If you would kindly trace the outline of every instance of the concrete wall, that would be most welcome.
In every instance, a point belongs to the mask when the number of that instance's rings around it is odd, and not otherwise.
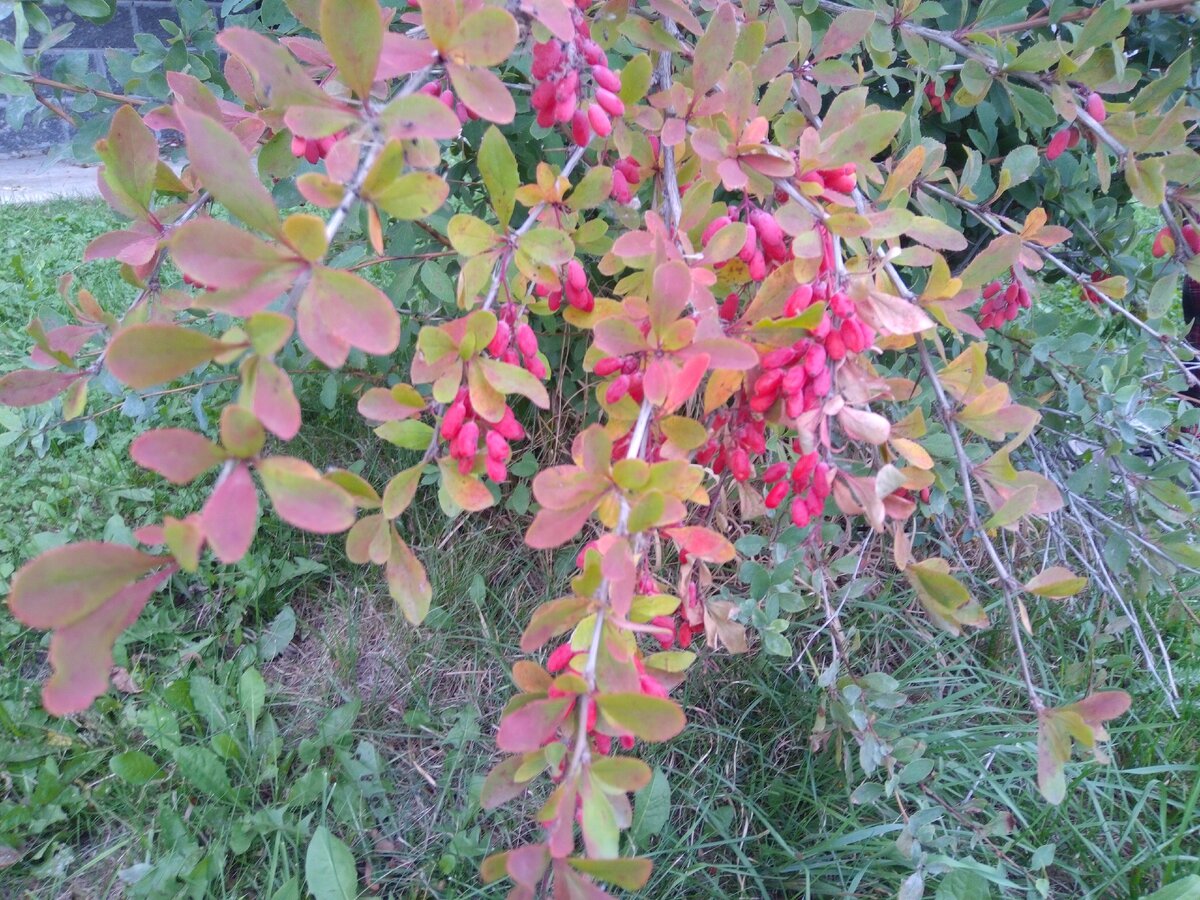
[[[88,54],[92,70],[106,71],[103,53],[108,50],[126,50],[136,53],[134,35],[142,31],[166,40],[167,34],[158,23],[163,19],[178,22],[174,4],[168,0],[117,0],[115,12],[111,20],[100,26],[76,16],[59,0],[46,0],[40,6],[55,25],[72,20],[76,26],[65,40],[44,55],[41,70],[44,75],[49,75],[57,61],[67,54]],[[59,117],[50,115],[35,121],[33,116],[27,117],[23,128],[15,130],[9,126],[5,115],[8,98],[0,96],[0,155],[9,156],[55,148],[70,142],[71,127]],[[0,37],[11,42],[14,36],[14,21],[11,15],[0,21]],[[220,1],[216,0],[212,5],[219,13]],[[32,35],[29,43],[36,44],[37,36]]]

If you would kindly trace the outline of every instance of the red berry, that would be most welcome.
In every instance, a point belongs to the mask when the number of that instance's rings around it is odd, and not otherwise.
[[[790,490],[790,485],[785,481],[781,481],[773,486],[766,496],[764,501],[767,508],[774,509],[778,507],[786,497]]]
[[[611,134],[612,128],[611,120],[607,112],[597,104],[590,104],[586,112],[587,121],[598,136],[602,138],[607,137]]]
[[[614,117],[620,117],[624,115],[625,109],[624,104],[616,94],[603,88],[597,88],[595,95],[597,103],[602,107],[605,112]]]
[[[591,71],[594,80],[597,86],[601,88],[615,93],[620,91],[621,87],[621,81],[617,74],[603,64],[593,65]]]
[[[1051,161],[1055,160],[1066,150],[1070,136],[1067,130],[1063,129],[1053,135],[1046,149],[1046,158]]]
[[[1086,109],[1089,115],[1098,122],[1103,122],[1106,117],[1106,108],[1102,97],[1097,93],[1093,92],[1087,97],[1086,104]]]
[[[617,357],[607,357],[596,361],[593,372],[599,377],[607,377],[622,369],[624,365],[624,359]]]
[[[571,122],[572,140],[579,146],[586,146],[590,141],[592,129],[588,120],[589,116],[582,111],[577,109],[573,114]]]

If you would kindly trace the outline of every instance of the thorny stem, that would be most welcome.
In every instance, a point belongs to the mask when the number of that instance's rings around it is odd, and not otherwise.
[[[1180,340],[1163,333],[1146,323],[1092,284],[1088,278],[1064,262],[1047,248],[1032,242],[1023,242],[1025,246],[1033,250],[1040,256],[1080,285],[1087,284],[1106,306],[1126,319],[1159,343],[1164,351],[1188,382],[1200,388],[1200,377],[1193,373],[1172,348],[1169,343]],[[1018,234],[1018,232],[981,206],[934,185],[922,182],[919,188],[964,209],[998,233],[1005,234]]]
[[[1008,24],[982,30],[985,34],[994,35],[1022,33],[1038,28],[1055,26],[1067,22],[1081,21],[1089,18],[1099,10],[1099,6],[1063,13],[1053,24],[1049,19],[1048,9],[1040,11],[1032,17],[1022,22]],[[1128,4],[1125,8],[1133,15],[1144,15],[1155,11],[1182,10],[1194,4],[1195,0],[1144,0]]]
[[[596,614],[592,637],[582,676],[590,692],[581,698],[579,705],[579,721],[569,771],[577,772],[587,750],[587,722],[591,704],[595,702],[591,695],[595,690],[595,673],[607,607],[602,600]],[[648,427],[653,408],[649,400],[643,400],[626,455],[626,459],[639,458],[644,451]],[[620,501],[620,511],[615,533],[622,537],[627,536],[630,506],[623,496]],[[607,597],[608,579],[603,579],[597,590],[597,597]]]
[[[146,279],[146,285],[129,306],[129,310],[136,308],[152,294],[159,291],[158,276],[166,259],[166,253],[160,250],[158,258]],[[208,191],[201,191],[196,200],[181,213],[179,217],[167,227],[172,229],[179,227],[195,216],[212,198]],[[103,366],[107,352],[107,347],[99,353],[89,369],[92,374],[98,374]]]
[[[505,252],[495,264],[490,285],[481,309],[488,311],[494,305],[501,285],[506,279],[508,267],[511,259],[511,252]],[[544,200],[531,209],[524,222],[509,234],[509,240],[514,242],[531,229],[547,204]],[[587,145],[576,147],[563,167],[558,177],[569,177],[583,157],[587,149]]]
[[[383,150],[384,144],[376,120],[369,121],[369,133],[357,169],[345,186],[343,196],[325,224],[326,248],[331,248],[334,241],[360,194],[363,184]],[[313,268],[310,266],[302,272],[290,290],[284,303],[285,310],[292,312],[311,280]],[[411,75],[397,91],[392,99],[408,96],[416,92],[428,78],[431,68],[427,66]]]
[[[917,344],[922,366],[933,388],[943,424],[951,438],[958,464],[969,525],[981,541],[998,575],[1008,614],[1013,638],[1021,666],[1022,674],[1031,704],[1036,712],[1040,712],[1044,707],[1034,682],[1023,640],[1013,590],[1016,581],[1006,566],[993,542],[980,522],[972,484],[971,464],[953,416],[953,409],[936,374],[924,340],[918,339]]]

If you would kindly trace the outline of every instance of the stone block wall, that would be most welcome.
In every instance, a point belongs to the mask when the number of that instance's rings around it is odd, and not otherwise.
[[[144,32],[166,40],[167,33],[159,24],[161,20],[179,21],[174,5],[170,0],[117,0],[115,13],[108,22],[98,25],[76,16],[59,0],[46,0],[40,6],[54,25],[73,20],[75,27],[65,40],[45,54],[42,70],[46,74],[53,66],[55,60],[69,53],[87,53],[93,57],[90,62],[93,69],[105,70],[103,55],[109,49],[126,50],[136,54],[134,35]],[[36,123],[27,118],[25,126],[18,130],[10,128],[4,115],[7,98],[0,96],[0,156],[12,156],[52,149],[70,141],[70,125],[59,117],[51,116]],[[14,35],[14,20],[10,15],[0,21],[0,38],[12,42]],[[214,9],[219,12],[221,2],[214,0]],[[31,43],[36,41],[36,35],[31,37]]]

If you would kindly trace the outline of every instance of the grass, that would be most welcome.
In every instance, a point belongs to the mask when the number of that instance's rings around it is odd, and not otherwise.
[[[478,787],[495,758],[491,734],[511,690],[506,671],[531,608],[563,587],[570,554],[531,553],[519,545],[520,518],[502,509],[465,523],[446,523],[431,501],[408,512],[401,524],[435,584],[434,611],[419,631],[402,625],[375,572],[346,564],[337,539],[310,538],[267,523],[249,558],[233,568],[204,567],[155,600],[116,650],[131,692],[108,694],[83,716],[54,721],[39,710],[38,681],[45,673],[45,639],[0,614],[0,897],[304,897],[304,853],[315,827],[325,823],[355,851],[363,892],[390,897],[500,897],[505,888],[481,886],[476,867],[485,854],[529,836],[528,807],[481,813]],[[861,706],[877,739],[893,747],[897,768],[864,775],[857,744],[834,727],[821,680],[831,658],[821,609],[804,607],[788,632],[796,646],[817,635],[800,657],[704,655],[679,694],[691,722],[682,737],[647,750],[647,761],[662,773],[636,803],[628,850],[650,855],[657,864],[646,897],[888,897],[921,879],[925,896],[1137,897],[1200,869],[1200,632],[1183,616],[1165,622],[1183,694],[1178,719],[1170,714],[1124,633],[1087,606],[1034,610],[1039,675],[1052,696],[1074,700],[1092,678],[1131,690],[1135,707],[1112,728],[1112,763],[1072,762],[1067,800],[1057,809],[1041,802],[1033,784],[1035,729],[1023,708],[1006,634],[997,627],[966,640],[933,633],[897,584],[874,582],[845,601],[843,626],[854,672],[873,675]],[[0,580],[41,549],[81,537],[120,540],[162,506],[179,513],[199,506],[200,489],[168,490],[126,459],[140,410],[116,410],[87,428],[53,429],[50,408],[0,412],[6,450],[0,457]],[[133,295],[110,264],[77,264],[86,241],[113,222],[98,203],[0,208],[0,371],[17,366],[28,342],[22,332],[31,315],[63,316],[55,281],[67,271],[115,311]],[[364,475],[380,485],[399,463],[369,438],[348,397],[322,398],[322,377],[299,379],[310,435],[296,453],[327,464],[362,463]],[[195,410],[183,395],[160,399],[153,420],[195,427]],[[829,546],[854,546],[858,538],[835,531]],[[200,410],[210,415],[223,398],[215,392]],[[98,390],[90,408],[109,406]]]

